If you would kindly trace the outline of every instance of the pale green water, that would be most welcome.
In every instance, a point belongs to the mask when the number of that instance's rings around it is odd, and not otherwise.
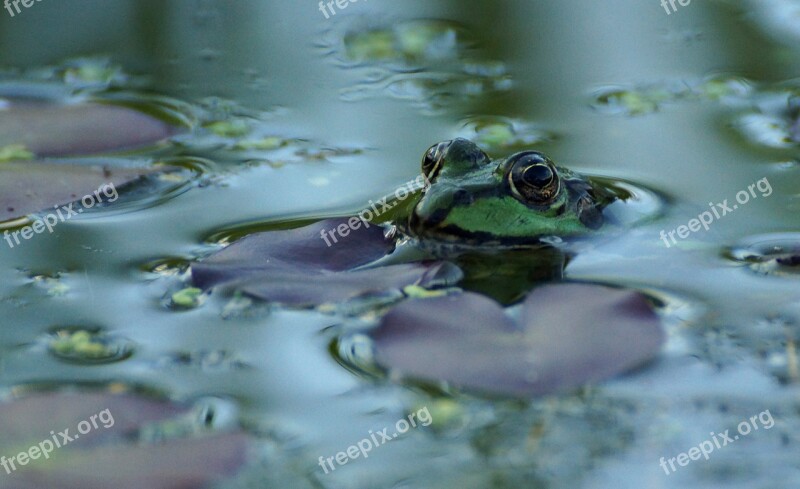
[[[724,248],[754,234],[798,231],[800,174],[797,145],[778,150],[748,141],[730,125],[740,115],[753,111],[751,102],[715,102],[700,93],[703,80],[711,76],[745,79],[761,91],[799,76],[798,38],[769,26],[767,36],[737,2],[693,2],[668,16],[656,0],[558,0],[358,2],[327,21],[313,2],[261,1],[45,0],[13,18],[0,14],[0,65],[13,68],[36,67],[80,55],[107,55],[128,72],[147,75],[150,89],[189,102],[216,96],[258,111],[272,133],[311,141],[312,148],[359,148],[363,153],[249,168],[221,162],[212,184],[195,187],[158,205],[126,213],[101,214],[63,226],[55,237],[43,237],[12,251],[0,246],[0,381],[5,388],[27,382],[119,381],[161,388],[179,398],[207,395],[230,396],[241,404],[245,424],[261,442],[252,462],[230,487],[693,488],[791,488],[799,484],[797,383],[780,383],[792,376],[786,338],[797,338],[800,307],[797,276],[756,275],[724,258]],[[661,191],[672,200],[661,218],[582,252],[566,269],[567,278],[627,285],[675,299],[665,355],[648,369],[580,395],[568,395],[524,405],[458,397],[466,414],[462,426],[439,434],[418,430],[326,476],[316,464],[319,456],[330,456],[404,416],[405,411],[437,402],[419,389],[361,378],[339,365],[327,348],[343,320],[315,313],[279,311],[229,319],[220,317],[226,299],[217,297],[200,309],[179,313],[162,306],[172,281],[141,271],[145,264],[168,257],[190,259],[209,250],[204,242],[211,234],[237,225],[345,214],[417,176],[420,155],[431,144],[463,133],[462,124],[474,116],[503,116],[523,120],[556,137],[535,146],[569,168],[625,179]],[[328,46],[349,30],[431,16],[460,22],[482,48],[483,59],[502,62],[513,84],[508,89],[455,98],[433,114],[382,89],[353,100],[345,94],[375,74],[368,67],[342,68]],[[133,357],[110,365],[81,366],[64,363],[30,346],[51,328],[72,325],[102,326],[136,345]],[[777,423],[667,477],[658,465],[659,457],[672,457],[766,409]],[[762,178],[768,178],[774,193],[755,199],[687,240],[692,246],[665,248],[658,232],[673,229]],[[636,116],[593,108],[597,94],[611,87],[675,87],[684,97],[663,103],[657,112]],[[170,354],[222,350],[238,361],[203,367],[172,365]],[[69,292],[56,298],[31,280],[30,275],[59,273]]]

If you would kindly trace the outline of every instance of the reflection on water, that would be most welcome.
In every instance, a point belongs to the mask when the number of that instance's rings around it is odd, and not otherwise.
[[[260,443],[252,464],[226,487],[392,487],[404,481],[418,487],[719,487],[796,487],[799,481],[792,452],[782,445],[799,426],[792,391],[797,381],[797,294],[798,82],[797,23],[790,0],[694,3],[667,16],[657,1],[542,1],[357,3],[326,20],[313,4],[259,0],[216,2],[209,0],[64,0],[39,3],[16,17],[0,17],[0,88],[54,73],[78,92],[121,87],[182,101],[176,115],[190,107],[192,132],[174,138],[167,162],[198,174],[190,184],[170,186],[169,197],[62,225],[56,236],[0,253],[0,370],[3,388],[33,382],[76,384],[113,379],[163,390],[178,398],[225,396],[240,405],[239,419]],[[640,288],[662,298],[670,339],[661,361],[640,372],[588,390],[543,401],[512,403],[456,397],[464,422],[436,432],[416,432],[326,476],[315,472],[318,454],[335,452],[419,406],[443,400],[441,390],[398,385],[350,370],[330,352],[341,332],[367,326],[312,312],[289,312],[213,295],[197,308],[171,310],[163,305],[189,261],[246,232],[353,212],[419,174],[419,155],[433,143],[459,136],[471,137],[496,157],[533,145],[570,169],[619,181],[640,192],[640,207],[625,206],[620,232],[576,245],[537,274]],[[752,413],[770,409],[777,426],[666,478],[657,461]],[[775,194],[753,201],[674,248],[663,247],[658,231],[677,228],[717,202],[766,177]],[[476,262],[470,280],[477,282],[514,264],[514,260],[486,268]],[[59,98],[65,94],[51,87],[37,93]],[[80,361],[97,355],[114,361]],[[89,55],[92,62],[63,61]]]

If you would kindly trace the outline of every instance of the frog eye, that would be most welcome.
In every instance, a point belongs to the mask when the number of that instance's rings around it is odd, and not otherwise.
[[[540,205],[548,204],[554,200],[560,189],[560,180],[554,166],[541,153],[532,152],[521,154],[514,158],[511,168],[507,176],[509,185],[514,196],[523,202]]]
[[[452,141],[444,141],[430,147],[423,158],[421,167],[424,175],[430,181],[437,175],[441,167],[444,154],[451,145]]]
[[[527,167],[522,173],[521,178],[527,186],[537,188],[545,188],[552,183],[555,176],[550,167],[545,164],[538,164]]]

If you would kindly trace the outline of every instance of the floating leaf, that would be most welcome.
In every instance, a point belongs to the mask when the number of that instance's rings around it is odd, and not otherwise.
[[[679,94],[670,91],[664,88],[658,87],[647,87],[649,88],[629,89],[621,89],[611,88],[603,91],[596,95],[596,101],[595,106],[609,111],[615,113],[622,113],[633,116],[644,115],[658,111],[664,103],[678,98]]]
[[[184,308],[195,308],[202,304],[203,293],[202,289],[191,287],[190,288],[186,288],[174,293],[171,298],[173,305]]]
[[[96,166],[53,164],[38,162],[23,163],[19,162],[0,163],[0,221],[4,221],[75,202],[86,196],[96,197],[92,193],[105,185],[113,184],[116,190],[142,176],[158,171],[152,168],[113,168]]]
[[[160,120],[138,111],[119,106],[94,103],[71,104],[35,103],[13,103],[0,112],[0,146],[21,145],[39,157],[86,155],[104,152],[134,149],[154,144],[167,138],[175,132],[175,128]]]
[[[537,288],[526,299],[521,312],[521,324],[517,324],[497,303],[483,296],[470,293],[439,298],[407,301],[392,309],[372,334],[378,363],[415,378],[446,381],[458,386],[501,395],[539,396],[606,379],[642,364],[657,355],[664,336],[658,319],[642,295],[635,292],[594,285],[576,284],[555,284]]]
[[[104,363],[122,360],[132,355],[132,348],[128,342],[121,338],[107,334],[101,330],[93,330],[77,328],[59,328],[49,335],[48,348],[53,355],[65,361],[81,364],[93,364]]]
[[[34,155],[24,145],[18,144],[12,144],[6,146],[0,147],[0,162],[20,160],[28,160],[33,159]]]
[[[363,32],[351,32],[344,37],[344,45],[346,56],[351,60],[361,62],[381,62],[389,60],[403,59],[410,63],[432,62],[448,59],[455,59],[459,53],[458,33],[462,30],[458,25],[449,22],[433,20],[415,20],[397,24],[391,28],[370,30]]]
[[[246,438],[242,433],[222,433],[185,436],[198,421],[187,415],[187,408],[167,401],[151,399],[131,394],[82,393],[36,393],[0,405],[0,452],[8,458],[15,456],[14,464],[0,473],[0,489],[30,489],[46,487],[52,489],[104,489],[110,487],[122,489],[174,489],[205,487],[219,477],[231,474],[245,462]],[[19,454],[24,452],[37,457],[21,464]],[[154,440],[148,439],[148,433],[161,433],[165,435]],[[182,432],[176,426],[187,426]]]
[[[384,236],[384,229],[376,225],[362,222],[355,228],[352,219],[326,219],[309,226],[287,231],[273,231],[249,236],[207,259],[192,265],[193,284],[203,289],[224,285],[231,285],[253,297],[291,305],[317,305],[329,302],[339,302],[365,295],[390,290],[399,290],[410,285],[430,286],[451,283],[461,278],[456,266],[442,263],[428,265],[418,264],[405,264],[369,269],[354,269],[377,260],[393,250],[394,242]]]
[[[242,137],[250,133],[251,129],[247,122],[241,119],[232,119],[234,120],[217,121],[210,123],[205,126],[211,132],[221,137],[232,138]]]
[[[505,154],[512,150],[522,150],[554,140],[556,135],[538,128],[526,121],[496,116],[475,116],[465,121],[464,127],[459,136],[472,140],[490,152],[495,152]]]

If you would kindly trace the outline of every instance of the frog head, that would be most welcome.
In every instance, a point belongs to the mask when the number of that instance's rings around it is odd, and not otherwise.
[[[482,245],[535,243],[543,236],[572,236],[584,234],[600,228],[604,222],[602,209],[614,199],[608,192],[595,188],[589,180],[569,170],[557,166],[544,154],[534,151],[524,151],[499,160],[493,160],[473,142],[460,138],[435,144],[426,152],[422,162],[422,171],[426,178],[427,183],[403,227],[410,235],[423,240],[432,240],[463,244]]]

